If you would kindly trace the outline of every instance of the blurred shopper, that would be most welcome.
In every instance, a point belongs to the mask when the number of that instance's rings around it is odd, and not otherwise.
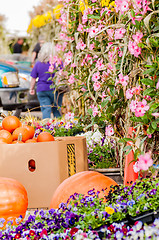
[[[39,36],[39,37],[38,41],[34,47],[33,51],[32,52],[32,62],[31,60],[32,65],[33,67],[38,57],[38,54],[41,48],[45,41],[44,37],[43,36]]]
[[[52,74],[48,72],[49,70],[50,65],[49,61],[50,59],[50,55],[55,55],[55,48],[53,44],[49,42],[43,44],[40,51],[38,55],[38,59],[33,68],[31,74],[30,92],[31,96],[35,94],[35,89],[36,79],[38,79],[37,82],[37,86],[36,90],[42,113],[43,119],[47,118],[51,118],[51,112],[53,112],[54,117],[59,118],[57,117],[61,117],[61,109],[60,109],[62,105],[63,93],[54,90],[49,87],[52,85],[52,81],[47,79],[56,75],[53,72]]]
[[[22,49],[24,40],[22,38],[18,38],[17,42],[13,45],[13,53],[20,54],[22,53]]]

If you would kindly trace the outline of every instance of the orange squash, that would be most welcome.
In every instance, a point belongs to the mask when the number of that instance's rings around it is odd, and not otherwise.
[[[20,127],[21,123],[19,119],[15,116],[9,116],[5,117],[2,121],[2,125],[3,129],[4,129],[12,133],[16,128]]]
[[[37,137],[37,142],[43,142],[54,141],[55,140],[53,136],[52,137],[51,133],[47,132],[41,132]]]
[[[88,194],[86,193],[90,190],[95,189],[95,191],[100,191],[99,197],[101,198],[108,194],[111,185],[117,185],[117,183],[112,179],[100,173],[93,171],[84,171],[75,174],[68,178],[63,181],[57,188],[54,193],[51,201],[50,208],[58,208],[60,203],[66,203],[70,196],[74,194],[75,193]],[[104,192],[100,190],[107,188]]]
[[[15,220],[21,215],[22,215],[22,220],[25,216],[28,205],[28,199],[27,192],[23,185],[21,183],[14,179],[10,178],[0,177],[0,218],[4,218],[6,221],[5,223],[6,225],[7,221],[13,220],[13,224],[17,224]]]

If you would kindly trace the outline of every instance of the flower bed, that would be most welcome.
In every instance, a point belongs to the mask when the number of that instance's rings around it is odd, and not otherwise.
[[[126,222],[125,220],[128,215],[136,216],[148,210],[156,210],[159,206],[158,197],[159,199],[159,186],[158,179],[144,179],[141,181],[137,180],[133,185],[128,187],[120,186],[112,187],[106,199],[107,201],[98,198],[99,192],[95,192],[93,189],[88,191],[88,195],[85,196],[81,194],[76,193],[70,197],[66,203],[60,203],[59,209],[41,210],[37,210],[24,221],[17,226],[11,226],[11,220],[8,224],[6,229],[0,231],[0,235],[1,239],[27,239],[98,239],[105,235],[108,239],[134,239],[135,234],[143,236],[155,236],[157,240],[159,225],[159,219],[154,221],[154,223],[150,226],[143,225],[142,222],[135,223],[135,225],[131,225],[128,218]],[[3,226],[3,219],[0,219],[1,227]],[[127,224],[122,223],[124,220]],[[98,232],[100,236],[98,238]]]

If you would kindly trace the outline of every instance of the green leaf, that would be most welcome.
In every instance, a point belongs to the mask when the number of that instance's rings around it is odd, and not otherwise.
[[[154,88],[151,87],[151,88],[146,89],[143,93],[144,96],[152,94],[154,92]]]
[[[123,149],[123,151],[126,151],[131,149],[132,151],[132,147],[130,146],[125,146]]]
[[[124,138],[122,139],[121,139],[117,142],[122,143],[130,141],[133,142],[133,139],[129,138]]]
[[[157,128],[157,124],[154,120],[151,124],[152,127],[155,131]]]
[[[127,155],[133,150],[131,149],[129,150],[124,154]]]
[[[159,103],[155,103],[151,105],[149,111],[149,112],[153,113],[151,112],[153,111],[157,108],[159,107]]]
[[[150,79],[146,78],[142,79],[141,81],[143,84],[153,86],[154,82]]]
[[[131,9],[131,13],[132,17],[135,17],[135,11],[134,13],[133,9]]]
[[[95,19],[100,20],[100,16],[96,16],[92,14],[88,14],[87,17],[88,15],[88,19]]]
[[[149,68],[151,69],[148,69],[142,73],[146,75],[147,74],[149,74],[155,71],[157,69],[153,67]]]
[[[155,129],[153,129],[151,125],[150,125],[148,129],[147,130],[147,134],[149,135],[154,133]]]

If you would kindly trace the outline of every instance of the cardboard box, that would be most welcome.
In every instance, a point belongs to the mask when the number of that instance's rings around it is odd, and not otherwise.
[[[28,199],[29,203],[28,208],[48,208],[49,206],[54,192],[61,182],[70,176],[77,172],[88,170],[87,152],[86,141],[85,137],[79,136],[73,137],[59,137],[55,138],[55,141],[51,142],[30,143],[24,144],[0,144],[0,176],[5,177],[13,178],[21,182],[26,189],[28,194]],[[31,160],[35,161],[35,171],[30,171],[29,165]]]

